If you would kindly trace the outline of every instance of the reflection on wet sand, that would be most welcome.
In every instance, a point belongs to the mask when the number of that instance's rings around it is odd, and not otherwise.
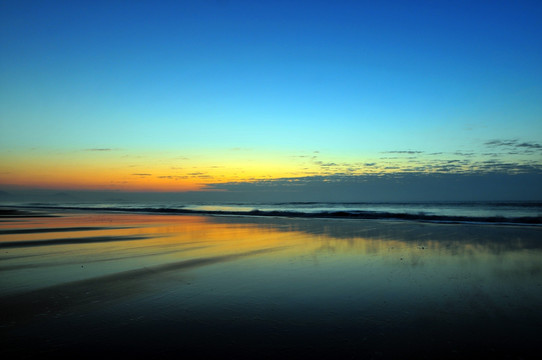
[[[146,282],[164,273],[183,270],[238,259],[246,256],[257,255],[278,250],[271,248],[230,255],[191,259],[152,267],[126,271],[104,276],[44,288],[26,293],[0,299],[0,307],[6,311],[4,319],[7,326],[16,324],[23,319],[31,318],[41,314],[45,310],[49,313],[57,313],[68,308],[83,305],[89,305],[101,301],[105,298],[110,302],[126,296],[135,294],[145,289]]]
[[[117,229],[113,227],[57,227],[55,228],[34,228],[12,229],[0,230],[0,235],[15,234],[41,233],[52,232],[68,232],[85,231],[100,230]]]
[[[304,357],[317,356],[386,358],[407,357],[460,357],[489,354],[495,357],[527,357],[541,349],[537,337],[542,321],[542,264],[542,229],[538,227],[487,226],[345,220],[104,214],[72,214],[63,217],[33,218],[2,223],[0,233],[0,305],[3,310],[1,346],[12,356],[65,353],[95,355],[123,350],[124,354],[173,357],[180,351],[193,357],[217,356]],[[33,339],[32,346],[24,339]]]
[[[57,239],[32,240],[22,241],[10,241],[0,242],[0,248],[13,248],[28,247],[45,246],[60,245],[93,243],[110,242],[126,241],[141,240],[147,239],[151,236],[132,235],[134,236],[125,235],[127,236],[102,236],[73,238]]]

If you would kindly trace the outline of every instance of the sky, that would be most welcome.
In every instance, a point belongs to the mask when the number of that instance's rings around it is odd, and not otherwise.
[[[4,194],[17,190],[198,193],[204,198],[239,197],[325,200],[482,199],[542,200],[542,33],[542,1],[206,1],[0,1],[0,6],[0,189]]]

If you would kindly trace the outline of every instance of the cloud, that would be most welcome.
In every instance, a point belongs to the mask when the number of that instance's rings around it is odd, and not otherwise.
[[[112,151],[115,149],[109,148],[91,148],[83,150],[86,151],[92,151],[99,152]]]
[[[141,177],[152,176],[152,174],[146,173],[134,173],[130,175],[135,176],[139,176]]]
[[[180,175],[182,176],[172,175],[167,175],[162,176],[157,176],[157,178],[161,179],[176,180],[183,179],[187,179],[188,177],[189,176]]]
[[[515,174],[511,173],[496,172],[480,173],[464,173],[460,174],[453,172],[454,165],[441,167],[442,173],[413,172],[356,175],[338,174],[326,176],[310,176],[261,180],[209,184],[206,190],[215,191],[224,191],[224,195],[238,200],[259,198],[263,200],[278,201],[399,201],[412,200],[494,200],[527,199],[542,198],[542,189],[538,185],[542,179],[542,171]],[[501,164],[505,169],[508,164]],[[494,166],[495,162],[487,165]]]
[[[518,147],[525,148],[538,149],[542,149],[542,145],[540,144],[534,143],[525,142],[515,145]]]
[[[484,145],[492,147],[512,146],[514,146],[517,142],[517,140],[490,140],[492,141],[487,141]]]
[[[486,146],[494,148],[514,148],[517,150],[542,150],[542,144],[531,142],[520,142],[516,139],[511,139],[501,140],[495,139],[497,140],[491,140],[484,143]]]
[[[398,154],[419,154],[424,153],[424,151],[420,151],[406,150],[396,150],[392,151],[385,151],[381,153]]]
[[[206,173],[202,172],[193,172],[191,173],[186,174],[191,177],[194,177],[202,179],[210,179],[214,177]]]
[[[465,152],[457,151],[452,154],[459,156],[464,156],[468,157],[476,155],[472,152]]]

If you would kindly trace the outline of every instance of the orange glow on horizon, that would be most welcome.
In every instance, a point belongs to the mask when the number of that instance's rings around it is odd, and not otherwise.
[[[238,153],[201,156],[192,159],[175,157],[170,154],[152,154],[144,156],[137,156],[120,153],[85,152],[45,154],[30,152],[11,157],[5,157],[0,163],[0,185],[35,188],[71,190],[107,190],[167,192],[172,191],[206,191],[206,185],[233,182],[248,182],[298,176],[306,176],[307,169],[300,170],[300,164],[277,156],[257,154],[243,155]],[[318,170],[313,167],[311,174]]]

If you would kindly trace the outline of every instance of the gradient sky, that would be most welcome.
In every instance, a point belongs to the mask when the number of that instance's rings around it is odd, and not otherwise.
[[[280,183],[285,181],[350,182],[370,177],[463,175],[506,176],[539,176],[542,169],[542,1],[195,1],[0,1],[0,189],[25,188],[162,191],[219,189],[226,192],[237,186]]]

